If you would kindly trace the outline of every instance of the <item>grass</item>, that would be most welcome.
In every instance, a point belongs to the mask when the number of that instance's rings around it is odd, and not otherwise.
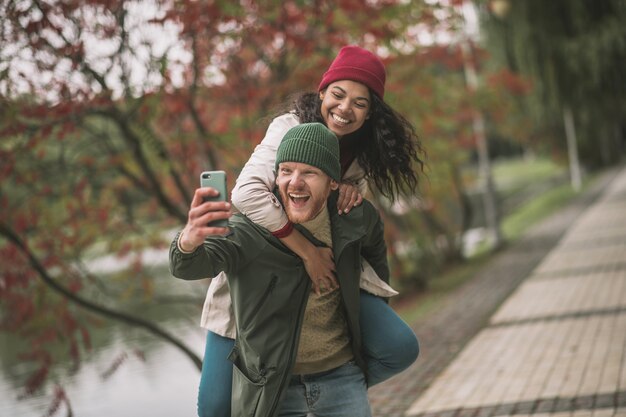
[[[430,282],[429,288],[423,292],[409,295],[397,301],[392,304],[402,318],[408,323],[412,323],[439,308],[445,301],[448,294],[474,277],[479,270],[490,260],[491,254],[486,251],[482,251],[462,264],[449,266]],[[506,241],[510,243],[514,242],[523,236],[524,232],[537,223],[568,203],[577,195],[568,183],[551,189],[540,194],[521,206],[501,221],[501,229]],[[499,185],[515,188],[522,187],[524,182],[541,181],[552,176],[562,174],[562,170],[547,161],[527,162],[516,161],[507,168],[506,164],[499,164],[494,171],[494,175],[499,175],[497,181]],[[587,186],[590,181],[586,181],[583,187]]]
[[[473,258],[462,264],[449,267],[437,276],[437,279],[432,280],[429,285],[429,288],[425,291],[405,296],[397,301],[392,298],[392,306],[406,323],[412,323],[439,308],[445,300],[447,295],[455,289],[466,282],[477,273],[480,268],[488,261],[489,255],[482,255]]]
[[[499,191],[512,189],[514,190],[529,183],[541,181],[551,177],[560,175],[564,172],[564,168],[547,159],[538,158],[527,159],[523,158],[511,159],[498,160],[493,163],[492,174],[497,185]]]
[[[578,194],[567,184],[550,190],[525,205],[505,218],[501,225],[503,234],[507,240],[516,240],[531,226],[566,204]]]

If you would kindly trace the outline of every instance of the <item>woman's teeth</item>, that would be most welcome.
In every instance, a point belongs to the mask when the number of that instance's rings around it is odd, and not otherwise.
[[[349,122],[349,120],[343,118],[335,114],[332,114],[333,119],[338,122],[344,124],[350,123]]]

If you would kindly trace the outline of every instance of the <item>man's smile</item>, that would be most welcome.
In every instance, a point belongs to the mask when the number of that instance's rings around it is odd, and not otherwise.
[[[298,208],[303,207],[307,203],[310,198],[310,194],[301,193],[297,193],[292,192],[288,193],[290,201],[293,203],[294,208]]]

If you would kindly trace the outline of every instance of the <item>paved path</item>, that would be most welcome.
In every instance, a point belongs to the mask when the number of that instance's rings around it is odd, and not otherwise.
[[[413,325],[421,343],[422,352],[416,363],[404,373],[370,390],[370,399],[375,417],[417,416],[422,417],[490,417],[503,416],[580,417],[626,416],[626,168],[607,172],[573,203],[528,231],[524,238],[502,251],[467,284],[451,295],[438,311]]]

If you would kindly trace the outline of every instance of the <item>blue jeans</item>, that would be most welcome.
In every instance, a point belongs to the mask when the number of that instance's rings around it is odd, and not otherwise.
[[[360,305],[360,315],[361,331],[368,374],[367,382],[370,387],[388,379],[404,370],[415,361],[419,353],[419,346],[417,338],[412,330],[383,299],[365,292],[361,290]],[[230,407],[232,376],[232,363],[226,359],[234,344],[234,340],[208,332],[198,397],[198,416],[203,417],[230,417]]]
[[[203,417],[231,417],[231,396],[233,365],[227,358],[234,345],[234,340],[221,336],[209,331],[207,335],[199,389],[198,402],[197,406],[198,416]]]
[[[361,290],[360,297],[360,317],[361,333],[365,362],[366,360],[368,378],[367,382],[368,388],[386,380],[408,368],[417,358],[419,354],[419,344],[416,336],[413,331],[384,300]]]
[[[309,412],[318,417],[371,417],[371,412],[367,394],[367,388],[362,370],[352,361],[332,370],[316,374],[297,376],[293,376],[281,406],[279,417],[306,417]]]

